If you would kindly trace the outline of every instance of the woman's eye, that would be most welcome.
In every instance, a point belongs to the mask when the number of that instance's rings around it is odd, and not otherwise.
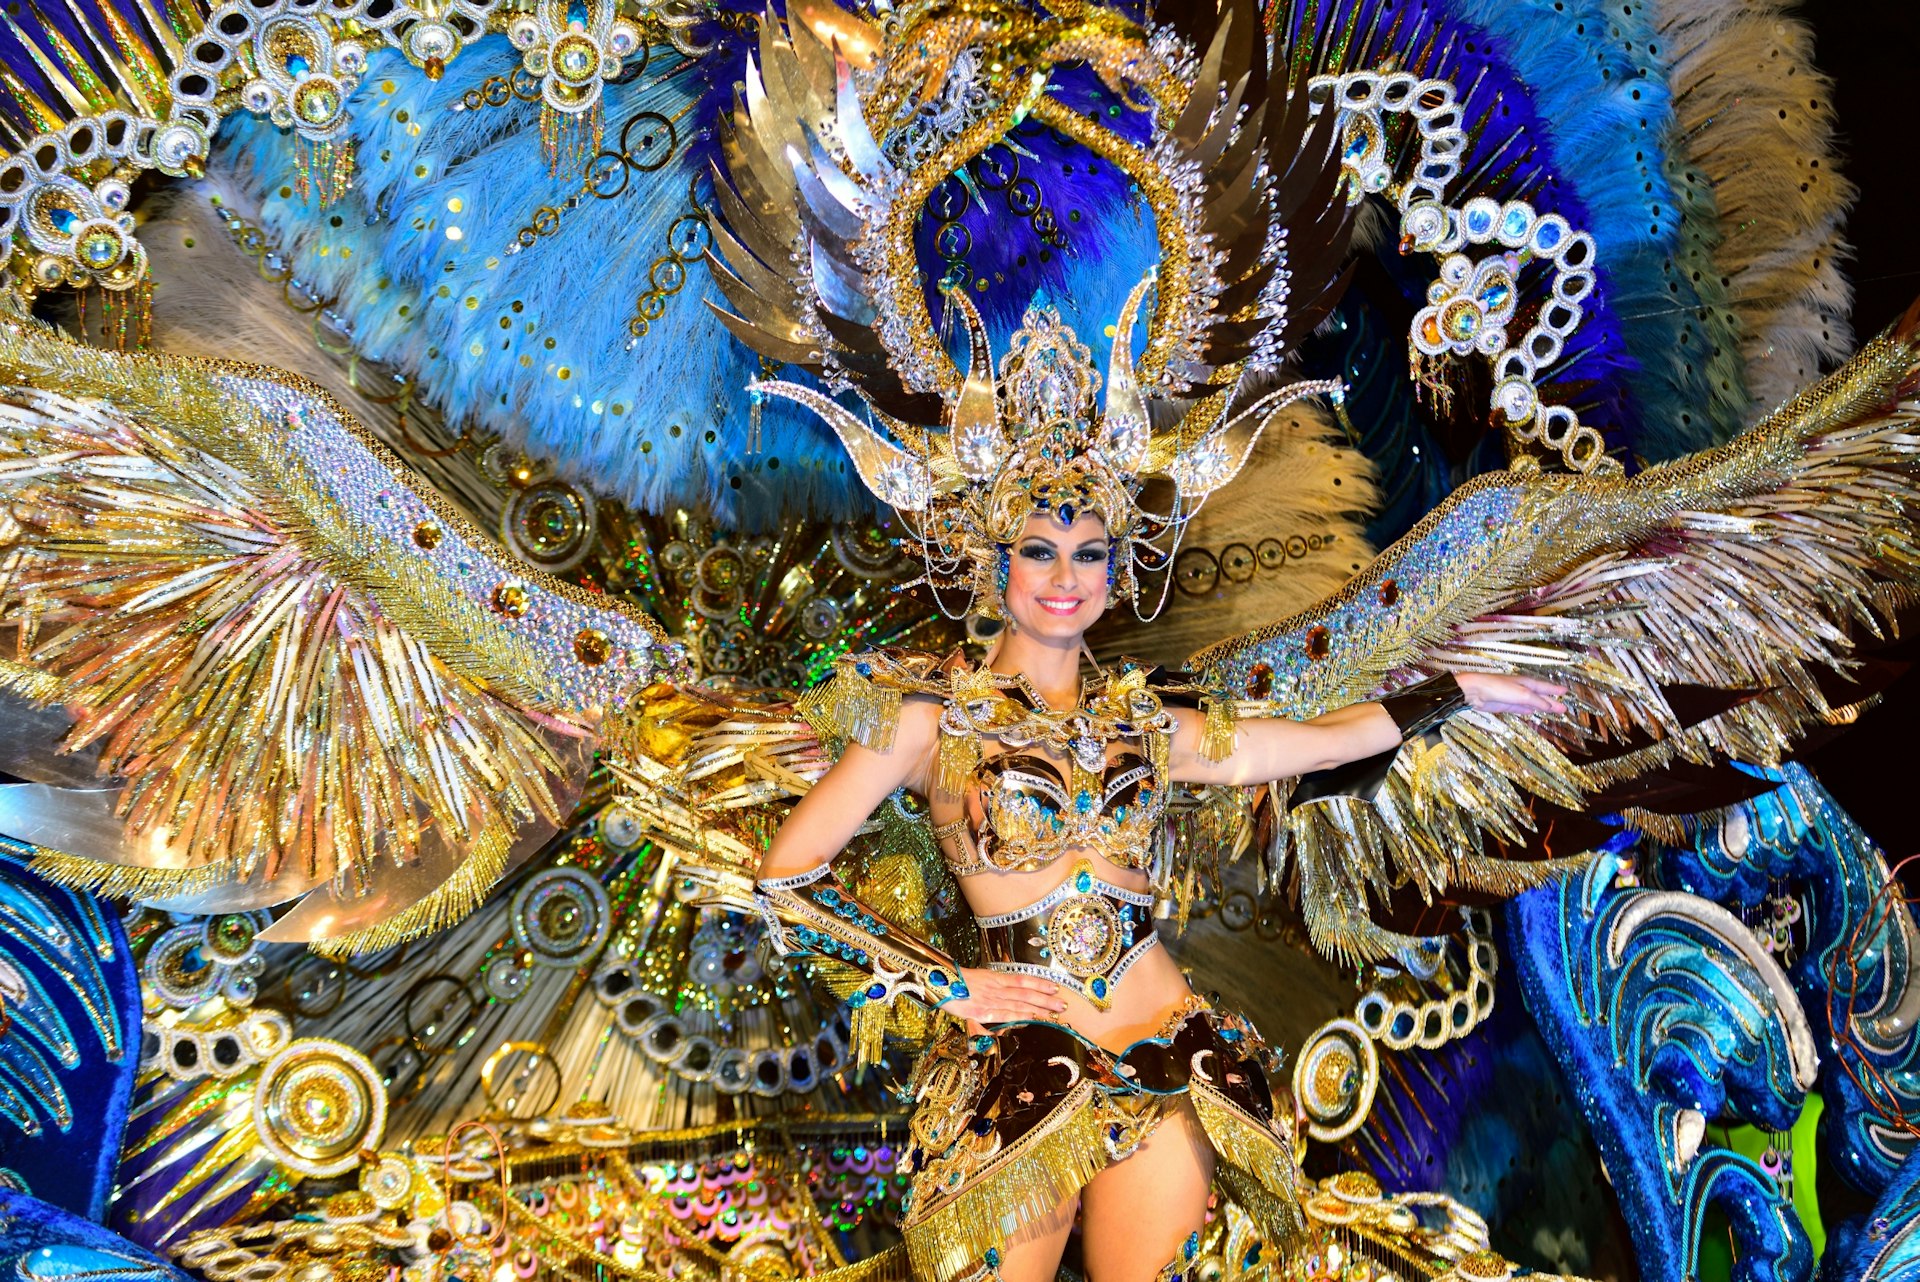
[[[1051,559],[1053,554],[1052,549],[1042,546],[1035,545],[1022,548],[1020,553],[1025,559],[1042,560]]]
[[[1075,559],[1081,563],[1092,564],[1104,561],[1107,555],[1106,551],[1087,549],[1077,553]]]

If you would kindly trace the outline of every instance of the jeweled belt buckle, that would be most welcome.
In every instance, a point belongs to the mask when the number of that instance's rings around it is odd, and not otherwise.
[[[1074,869],[1072,880],[1075,893],[1054,907],[1047,917],[1046,932],[1052,964],[1080,981],[1081,991],[1098,1010],[1109,1008],[1110,985],[1108,977],[1123,950],[1126,923],[1113,901],[1097,891],[1091,865],[1083,862]]]

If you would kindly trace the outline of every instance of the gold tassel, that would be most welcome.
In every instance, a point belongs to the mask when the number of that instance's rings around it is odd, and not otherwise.
[[[890,1003],[869,1001],[850,1012],[850,1049],[854,1058],[856,1070],[863,1071],[881,1060],[884,1049],[884,1039],[889,1020]]]
[[[958,797],[963,795],[982,758],[979,736],[970,734],[950,734],[942,732],[939,743],[937,767],[936,790],[944,797]]]
[[[1283,1250],[1299,1240],[1307,1226],[1299,1201],[1299,1172],[1290,1137],[1280,1128],[1263,1125],[1206,1084],[1197,1080],[1191,1083],[1187,1096],[1219,1161],[1216,1178],[1231,1198],[1252,1216],[1261,1233],[1272,1245]]]
[[[1230,699],[1209,696],[1201,699],[1201,707],[1204,714],[1204,725],[1199,751],[1201,756],[1208,761],[1217,763],[1226,760],[1234,751],[1236,741],[1234,705]]]

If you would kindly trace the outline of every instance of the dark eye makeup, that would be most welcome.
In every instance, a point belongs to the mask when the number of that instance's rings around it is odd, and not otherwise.
[[[1050,561],[1058,554],[1054,544],[1037,540],[1020,545],[1018,552],[1022,558],[1039,561]],[[1108,547],[1104,544],[1082,546],[1072,554],[1072,560],[1081,564],[1103,563],[1109,555]]]

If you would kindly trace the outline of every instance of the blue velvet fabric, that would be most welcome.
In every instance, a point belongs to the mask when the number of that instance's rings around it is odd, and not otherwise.
[[[0,837],[0,961],[22,977],[30,993],[26,1001],[9,1005],[7,1026],[0,1033],[0,1168],[11,1174],[3,1182],[24,1186],[38,1199],[90,1219],[104,1219],[112,1187],[139,1057],[141,1011],[137,971],[119,917],[88,895],[58,887],[29,871],[30,849]]]
[[[190,1282],[189,1276],[137,1245],[58,1206],[27,1195],[0,1189],[0,1265],[15,1282],[45,1282],[85,1276],[88,1282]]]

